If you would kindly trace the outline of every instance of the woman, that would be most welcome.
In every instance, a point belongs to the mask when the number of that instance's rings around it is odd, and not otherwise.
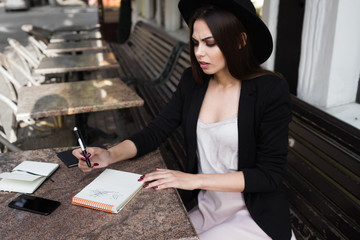
[[[288,205],[281,180],[286,162],[288,124],[291,118],[291,108],[288,87],[285,81],[272,72],[262,69],[259,64],[263,62],[270,56],[272,49],[272,40],[268,29],[256,15],[255,10],[250,0],[240,0],[224,1],[218,0],[202,1],[180,0],[179,9],[190,29],[190,53],[193,66],[184,72],[176,92],[164,110],[143,130],[108,150],[96,148],[88,148],[90,159],[94,167],[105,167],[112,163],[142,155],[157,148],[178,126],[182,125],[187,153],[186,172],[182,172],[164,169],[157,169],[153,172],[143,175],[139,180],[145,183],[144,187],[159,190],[167,188],[175,188],[186,190],[182,200],[186,203],[195,197],[199,203],[189,213],[200,239],[291,239],[291,232]],[[79,167],[84,171],[91,171],[83,161],[79,161]],[[85,160],[78,148],[73,153],[78,159]]]

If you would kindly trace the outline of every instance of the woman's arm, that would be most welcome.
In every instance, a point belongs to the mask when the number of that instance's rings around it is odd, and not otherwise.
[[[96,168],[105,167],[115,162],[135,157],[141,156],[157,148],[181,123],[183,95],[182,90],[183,81],[181,80],[176,91],[169,102],[161,113],[154,119],[142,130],[128,138],[119,144],[107,150],[99,148],[87,148],[87,152],[91,154],[90,159],[92,166]],[[73,155],[79,159],[79,168],[86,173],[92,170],[85,163],[85,159],[80,149],[73,150]],[[192,74],[190,69],[183,74],[182,78],[188,78],[185,73]]]
[[[143,187],[147,188],[162,189],[171,188],[175,188],[187,190],[201,189],[206,190],[226,192],[243,192],[245,184],[244,181],[244,176],[242,172],[225,173],[217,174],[191,174],[178,171],[171,170],[165,169],[156,169],[156,171],[150,173],[145,175],[138,180],[143,181],[148,183]]]
[[[156,117],[143,129],[139,132],[127,138],[132,141],[135,145],[138,151],[136,157],[141,156],[154,150],[172,134],[181,124],[183,113],[183,109],[184,99],[187,94],[189,90],[189,79],[191,75],[191,69],[187,69],[183,74],[175,92],[170,100]]]
[[[256,150],[254,166],[238,169],[243,171],[246,184],[244,192],[271,192],[278,189],[281,184],[286,165],[286,160],[288,149],[288,125],[291,120],[291,102],[287,82],[276,77],[264,77],[261,82],[258,82],[258,102],[262,103],[257,106],[259,112],[257,118],[259,122],[256,128]]]
[[[137,152],[136,146],[132,141],[128,140],[124,140],[124,141],[107,150],[105,149],[94,147],[88,147],[86,148],[92,167],[90,168],[87,166],[85,157],[83,156],[80,148],[73,150],[73,154],[79,161],[78,167],[84,172],[90,172],[94,168],[102,168],[107,166],[113,163],[131,158],[135,156]]]
[[[110,154],[110,164],[113,163],[120,161],[125,160],[132,158],[136,156],[137,150],[135,145],[132,141],[128,140],[124,140],[124,141],[114,146],[108,150]]]

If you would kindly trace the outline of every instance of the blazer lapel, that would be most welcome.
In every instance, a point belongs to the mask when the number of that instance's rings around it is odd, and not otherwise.
[[[191,103],[187,120],[187,135],[189,136],[188,141],[188,148],[189,150],[188,155],[189,153],[188,159],[189,159],[188,163],[188,167],[187,169],[193,172],[197,171],[196,158],[197,141],[196,140],[196,131],[198,118],[202,103],[208,86],[208,81],[206,81],[203,85],[196,87],[194,91],[193,92]]]
[[[241,93],[239,102],[238,117],[238,159],[239,157],[238,166],[239,170],[245,167],[249,167],[253,166],[255,156],[254,155],[254,150],[253,152],[255,140],[254,130],[255,118],[255,112],[256,96],[257,92],[252,80],[244,80],[242,82]]]

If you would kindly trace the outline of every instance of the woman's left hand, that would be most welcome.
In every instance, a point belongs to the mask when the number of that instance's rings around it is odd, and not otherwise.
[[[139,181],[145,182],[144,188],[152,188],[158,190],[158,189],[175,188],[187,190],[193,190],[198,188],[199,184],[198,185],[199,179],[197,174],[191,174],[173,170],[156,168],[156,171],[147,174],[142,176]]]

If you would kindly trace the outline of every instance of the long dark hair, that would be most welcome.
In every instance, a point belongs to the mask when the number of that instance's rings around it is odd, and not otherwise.
[[[189,22],[190,34],[190,54],[193,74],[197,83],[202,84],[206,80],[210,79],[212,76],[204,73],[197,62],[194,51],[194,43],[192,40],[194,22],[200,19],[204,20],[207,24],[218,46],[225,58],[230,74],[237,79],[242,80],[250,79],[255,76],[267,74],[274,74],[273,72],[263,69],[253,54],[251,43],[251,37],[246,33],[247,31],[238,18],[228,11],[212,6],[204,6],[196,11]]]

